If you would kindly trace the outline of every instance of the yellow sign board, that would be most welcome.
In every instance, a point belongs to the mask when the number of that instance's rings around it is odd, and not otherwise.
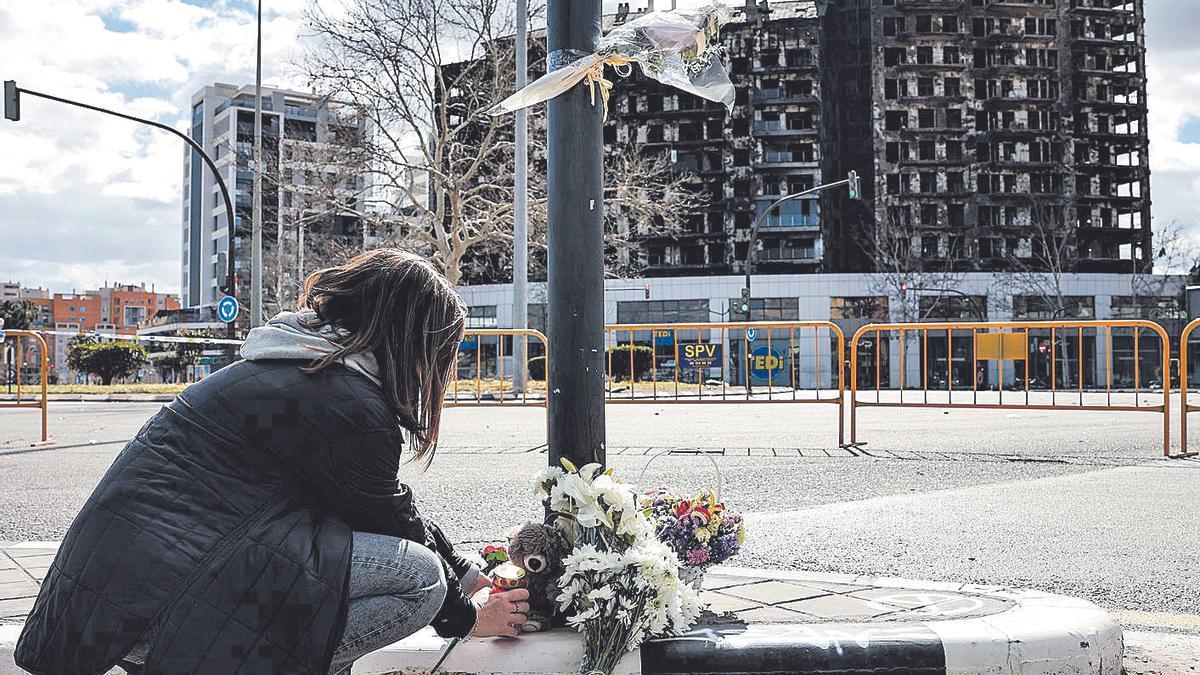
[[[975,358],[980,361],[989,360],[1005,360],[1022,361],[1027,358],[1027,350],[1028,338],[1026,332],[1001,332],[997,333],[975,333]]]

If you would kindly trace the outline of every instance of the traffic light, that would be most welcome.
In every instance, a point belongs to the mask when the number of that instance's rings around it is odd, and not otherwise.
[[[8,80],[4,82],[4,117],[10,121],[20,121],[20,104],[19,91],[14,80]]]
[[[741,298],[738,307],[739,312],[744,315],[748,315],[750,311],[751,289],[747,287],[741,290]]]
[[[851,170],[848,175],[848,190],[850,199],[857,200],[861,198],[860,181],[857,171]]]
[[[644,289],[644,296],[647,301],[651,298],[651,284],[645,284]]]

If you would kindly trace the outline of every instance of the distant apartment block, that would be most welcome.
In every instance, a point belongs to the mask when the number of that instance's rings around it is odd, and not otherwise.
[[[283,285],[293,287],[301,273],[297,244],[304,239],[300,232],[328,232],[336,236],[363,237],[356,211],[360,210],[369,186],[352,158],[365,130],[365,122],[347,108],[315,95],[263,86],[263,194],[264,248],[273,251],[282,230],[284,251]],[[240,296],[248,303],[254,175],[254,87],[218,83],[195,92],[192,98],[190,135],[212,156],[235,201],[234,257]],[[227,274],[228,226],[224,206],[214,178],[198,154],[187,149],[184,156],[181,243],[181,298],[184,308],[215,304]],[[271,267],[263,277],[267,289],[279,280]]]

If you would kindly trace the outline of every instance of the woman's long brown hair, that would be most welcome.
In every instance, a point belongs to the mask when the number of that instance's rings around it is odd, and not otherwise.
[[[316,271],[307,277],[300,305],[314,310],[319,321],[312,328],[328,325],[345,332],[345,338],[338,341],[338,349],[315,362],[308,372],[320,371],[350,354],[372,352],[378,362],[384,393],[415,450],[414,460],[431,461],[438,436],[443,400],[455,364],[467,313],[465,303],[447,280],[428,260],[411,253],[395,249],[377,249],[362,254],[342,265]]]

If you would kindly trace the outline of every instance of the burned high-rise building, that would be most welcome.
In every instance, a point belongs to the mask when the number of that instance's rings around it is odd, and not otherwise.
[[[826,125],[822,118],[820,21],[813,0],[801,0],[734,6],[731,19],[721,30],[726,65],[737,92],[732,114],[721,105],[667,87],[642,76],[622,80],[613,94],[613,108],[605,132],[608,143],[632,143],[646,152],[670,152],[676,168],[696,176],[695,188],[706,196],[707,208],[688,215],[679,234],[648,239],[639,249],[646,275],[721,274],[740,272],[746,259],[753,219],[779,197],[818,185],[824,180],[821,131]],[[820,198],[791,201],[763,219],[754,261],[756,273],[818,271],[825,253]],[[628,4],[623,2],[614,22],[630,19]]]
[[[607,151],[668,155],[675,170],[692,176],[692,188],[706,198],[706,206],[684,216],[680,232],[649,227],[624,267],[653,277],[744,273],[753,222],[779,197],[846,177],[852,169],[861,176],[861,200],[852,200],[844,188],[789,202],[766,215],[754,244],[754,273],[864,272],[930,268],[960,271],[1146,272],[1153,266],[1142,0],[738,0],[720,34],[723,58],[737,92],[733,111],[634,73],[615,82],[604,131]],[[603,23],[607,30],[668,2],[623,3]],[[535,54],[545,38],[535,33]]]
[[[671,151],[679,170],[691,172],[710,201],[706,212],[690,214],[681,236],[644,242],[646,274],[700,274],[742,272],[752,219],[776,197],[859,171],[863,179],[863,202],[852,202],[842,190],[790,204],[766,220],[757,245],[755,272],[867,271],[879,268],[886,258],[907,257],[905,264],[971,270],[1044,269],[1085,272],[1131,272],[1152,265],[1142,0],[801,0],[768,2],[748,0],[721,31],[727,65],[738,92],[734,112],[637,77],[619,84],[607,131],[609,140]]]
[[[1081,272],[1130,272],[1151,266],[1150,203],[1142,1],[1130,0],[829,0],[825,5],[824,41],[827,57],[841,55],[826,71],[827,108],[839,111],[828,133],[831,172],[853,168],[870,177],[868,208],[834,207],[841,226],[831,247],[833,268],[870,269],[884,256],[908,255],[915,261],[978,270],[1054,268]]]

